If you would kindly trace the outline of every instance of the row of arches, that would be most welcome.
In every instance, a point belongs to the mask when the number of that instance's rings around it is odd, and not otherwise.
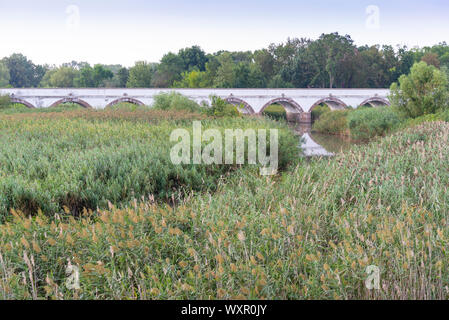
[[[301,113],[305,112],[301,106],[297,102],[290,98],[283,97],[273,99],[266,103],[258,113],[258,114],[262,114],[269,106],[276,104],[282,105],[287,113]],[[323,104],[327,104],[332,110],[344,109],[349,106],[341,100],[335,97],[327,97],[319,100],[313,104],[309,111],[310,112],[315,108]],[[372,97],[367,99],[356,107],[365,106],[377,107],[382,106],[389,106],[390,102],[386,99],[379,97]],[[231,97],[224,100],[235,105],[243,105],[245,112],[251,114],[256,114],[253,108],[247,103],[243,100],[235,97]]]
[[[77,104],[87,109],[93,109],[93,108],[90,104],[83,100],[78,98],[72,97],[68,97],[59,100],[50,105],[50,108],[58,106],[65,103],[72,103]],[[144,105],[144,103],[136,99],[128,97],[125,97],[114,100],[105,107],[109,107],[120,103],[130,103],[138,105]],[[12,97],[11,102],[15,104],[21,104],[29,108],[37,108],[27,101],[23,99]]]
[[[287,97],[280,97],[271,100],[264,105],[258,114],[262,114],[267,107],[276,104],[282,105],[287,113],[303,113],[304,111],[298,103],[292,99]],[[326,104],[333,110],[342,109],[348,107],[343,101],[335,97],[326,97],[315,102],[308,112],[310,112],[319,105]],[[74,97],[66,97],[53,103],[50,107],[54,107],[66,103],[74,103],[88,109],[94,109],[91,105],[82,99]],[[243,105],[243,112],[247,114],[256,114],[253,108],[245,101],[239,98],[232,96],[225,99],[227,102],[236,105]],[[390,105],[389,101],[380,97],[372,97],[362,102],[359,106],[369,106],[374,107]],[[110,107],[119,103],[130,103],[138,105],[144,105],[144,103],[136,99],[129,97],[122,97],[109,103],[106,107]],[[12,97],[10,102],[24,105],[29,108],[36,108],[32,104],[25,100],[16,97]]]

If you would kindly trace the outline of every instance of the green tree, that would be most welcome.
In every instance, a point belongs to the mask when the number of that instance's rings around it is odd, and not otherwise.
[[[208,61],[206,64],[206,69],[204,77],[209,87],[213,87],[214,85],[215,79],[217,75],[218,70],[220,67],[220,62],[218,58],[218,55],[214,54],[215,55],[208,55]]]
[[[240,117],[241,115],[239,109],[243,108],[243,106],[236,106],[227,102],[219,97],[213,95],[210,97],[211,101],[211,106],[206,109],[206,113],[210,116],[219,117]]]
[[[436,68],[440,68],[440,62],[437,54],[432,52],[427,52],[421,59],[421,60],[429,65],[432,65],[436,67]]]
[[[123,67],[118,70],[117,76],[119,80],[119,87],[123,87],[122,88],[126,87],[129,77],[129,70],[125,67]]]
[[[277,73],[285,66],[289,64],[292,60],[293,61],[298,51],[298,48],[303,47],[308,45],[311,41],[303,38],[299,39],[296,38],[292,39],[288,38],[286,43],[284,45],[283,43],[278,45],[272,44],[269,46],[268,50],[273,57],[275,61],[274,66],[274,72]]]
[[[351,59],[354,54],[354,48],[353,41],[349,35],[342,36],[337,33],[332,33],[330,34],[322,34],[319,39],[310,44],[310,49],[312,54],[315,58],[315,62],[317,66],[317,73],[315,77],[321,83],[322,87],[328,86],[329,88],[333,88],[339,81],[339,77],[343,69],[341,66],[344,59]]]
[[[12,86],[18,88],[31,87],[36,86],[35,71],[35,65],[22,54],[12,54],[10,57],[4,58],[3,62],[5,63],[10,72],[10,79],[9,81]]]
[[[114,75],[113,72],[102,65],[96,64],[93,68],[89,65],[84,66],[80,71],[79,76],[76,80],[76,86],[86,88],[96,88],[105,86],[105,81],[112,79]]]
[[[10,77],[10,73],[8,68],[4,62],[0,61],[0,87],[6,87],[9,85]]]
[[[96,64],[93,69],[93,80],[94,86],[92,87],[103,87],[106,80],[108,80],[112,79],[114,75],[112,71],[104,66],[100,64]]]
[[[185,63],[182,58],[178,55],[172,53],[168,53],[161,59],[161,63],[157,66],[157,70],[152,80],[152,84],[154,87],[165,88],[171,87],[175,81],[181,80],[182,74],[185,70]]]
[[[391,100],[393,109],[401,116],[407,118],[415,118],[420,116],[434,113],[449,106],[448,97],[448,80],[445,73],[431,65],[427,65],[424,61],[414,64],[409,75],[402,75],[399,79],[399,86],[396,82],[391,85]]]
[[[65,67],[70,67],[76,70],[80,70],[91,65],[87,62],[82,62],[74,61],[74,60],[68,63],[64,63],[60,66]]]
[[[80,69],[79,75],[75,81],[75,83],[76,87],[85,88],[89,88],[94,87],[94,82],[93,77],[94,79],[94,73],[93,69],[90,65],[86,65]]]
[[[260,66],[254,63],[250,63],[250,71],[249,73],[247,87],[250,88],[266,88],[267,80],[267,79],[264,74],[260,68]]]
[[[274,70],[275,60],[272,54],[266,49],[261,49],[263,50],[259,50],[254,53],[254,59],[255,63],[260,69],[264,75],[265,79],[270,79],[274,74]]]
[[[442,42],[437,45],[435,45],[429,50],[433,53],[437,54],[439,62],[442,67],[444,66],[449,67],[449,47],[446,42]]]
[[[235,67],[234,69],[235,64],[230,53],[229,52],[225,52],[217,58],[220,65],[217,70],[216,76],[214,80],[214,86],[218,88],[230,88],[234,87],[235,83],[236,74],[235,73]]]
[[[395,69],[398,65],[398,61],[396,56],[392,47],[386,46],[381,48],[377,45],[375,46],[369,46],[359,47],[354,58],[355,67],[354,74],[354,81],[352,86],[371,88],[385,88],[390,86],[392,82],[397,80],[392,77]]]
[[[129,75],[127,83],[127,88],[147,88],[151,87],[152,81],[153,76],[155,71],[154,65],[144,61],[140,61],[135,63],[135,64],[129,71]]]
[[[276,79],[273,78],[271,85],[282,85],[282,83],[287,86],[292,85],[298,88],[305,88],[313,86],[315,77],[319,72],[319,71],[309,48],[308,49],[309,42],[303,42],[301,46],[298,46],[295,56],[283,66],[281,68]]]
[[[182,79],[179,81],[175,81],[173,85],[174,88],[206,88],[210,86],[211,84],[207,76],[207,74],[208,73],[197,70],[193,70],[189,72],[187,71],[182,74]]]
[[[409,73],[411,68],[414,64],[416,62],[420,60],[416,60],[415,53],[407,48],[408,47],[404,46],[398,49],[397,57],[398,61],[398,66],[394,69],[393,74],[392,81],[398,81],[394,79],[399,79],[400,76],[404,75]]]
[[[180,50],[178,54],[184,63],[184,70],[189,71],[194,70],[192,69],[197,69],[200,71],[205,71],[205,67],[208,60],[208,59],[205,52],[198,46],[191,46],[193,47],[182,49]]]
[[[233,70],[234,78],[232,87],[239,88],[249,88],[249,83],[250,67],[250,63],[241,62],[240,63],[233,66],[234,72]]]
[[[57,70],[57,68],[53,66],[53,67],[48,70],[42,79],[39,85],[39,87],[44,88],[49,88],[51,87],[50,80],[52,76]]]
[[[271,88],[294,88],[294,85],[291,83],[284,80],[281,75],[278,74],[272,78],[268,84],[268,87]]]
[[[234,83],[233,87],[238,88],[261,88],[265,87],[265,79],[264,75],[260,69],[260,67],[254,63],[241,62],[234,66]]]
[[[68,88],[75,87],[74,83],[75,79],[79,76],[79,71],[71,67],[61,67],[47,72],[49,74],[45,76],[45,81],[42,82],[45,83],[45,86],[56,88]]]

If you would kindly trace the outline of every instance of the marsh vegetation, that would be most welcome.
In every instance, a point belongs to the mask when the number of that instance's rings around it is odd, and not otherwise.
[[[447,106],[442,99],[436,108],[426,105],[431,112],[406,116],[397,109],[414,108],[414,104],[394,104],[391,108],[320,112],[315,127],[330,127],[333,120],[339,124],[335,132],[371,140],[365,144],[351,147],[332,158],[313,158],[306,161],[300,157],[297,138],[285,122],[262,118],[248,118],[235,113],[233,107],[217,100],[207,113],[188,104],[183,108],[183,96],[163,96],[160,108],[134,107],[124,104],[105,111],[67,109],[24,111],[16,108],[3,108],[0,112],[0,213],[0,299],[11,299],[449,299],[449,195],[445,187],[449,184],[449,128]],[[193,120],[200,120],[207,128],[277,128],[280,132],[281,171],[275,176],[260,176],[257,166],[191,165],[173,166],[168,159],[169,145],[168,134],[174,128],[190,128]],[[381,289],[370,291],[365,286],[367,266],[377,266],[380,270]],[[67,289],[67,265],[80,267],[80,289]],[[405,88],[396,92],[399,101],[408,92]],[[408,86],[404,77],[400,85]]]

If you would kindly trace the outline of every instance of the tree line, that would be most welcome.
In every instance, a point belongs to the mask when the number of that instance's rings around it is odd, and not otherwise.
[[[321,35],[318,39],[294,38],[279,44],[272,44],[262,50],[231,52],[223,50],[209,55],[198,46],[182,49],[177,53],[166,53],[158,64],[139,60],[130,69],[120,65],[109,65],[97,64],[93,66],[86,62],[73,61],[59,66],[37,65],[22,54],[13,54],[0,60],[0,87],[22,87],[63,88],[69,87],[92,88],[104,87],[109,88],[208,88],[387,88],[403,74],[407,74],[414,63],[422,61],[448,72],[449,68],[449,46],[444,42],[431,47],[411,48],[404,46],[375,45],[356,46],[350,36],[331,33]]]

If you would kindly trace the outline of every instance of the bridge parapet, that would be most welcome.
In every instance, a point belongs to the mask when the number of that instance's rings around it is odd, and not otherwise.
[[[162,93],[177,92],[199,103],[203,102],[210,103],[210,97],[214,95],[224,99],[233,104],[243,104],[245,108],[244,112],[250,114],[261,114],[265,108],[274,103],[282,105],[289,115],[289,119],[299,119],[299,121],[306,121],[310,118],[308,114],[317,106],[322,103],[328,104],[333,109],[341,109],[348,106],[356,108],[361,105],[379,106],[389,104],[388,97],[390,93],[388,89],[154,89],[131,89],[127,88],[113,89],[0,89],[0,94],[7,94],[11,96],[14,102],[21,103],[29,107],[44,108],[53,106],[59,103],[70,102],[78,103],[84,107],[89,107],[101,109],[122,101],[138,104],[153,105],[155,95]]]

